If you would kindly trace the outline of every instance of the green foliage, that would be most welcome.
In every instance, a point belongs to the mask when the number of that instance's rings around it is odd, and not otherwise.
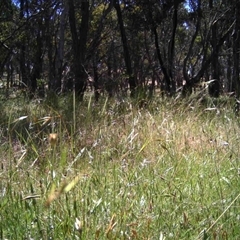
[[[90,100],[77,105],[71,95],[53,99],[59,103],[49,106],[46,102],[40,103],[8,102],[3,109],[9,121],[2,118],[0,124],[1,128],[13,129],[5,134],[0,146],[1,169],[0,234],[1,239],[157,239],[236,239],[240,237],[238,208],[239,202],[239,151],[238,142],[239,120],[233,113],[230,102],[225,99],[205,103],[188,101],[156,100],[141,109],[132,100],[126,99],[119,102],[102,98],[98,104]],[[21,133],[27,129],[27,135]],[[31,123],[34,128],[28,128]]]

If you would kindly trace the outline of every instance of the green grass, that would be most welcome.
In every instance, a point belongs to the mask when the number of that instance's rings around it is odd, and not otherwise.
[[[40,103],[21,100],[10,100],[1,105],[0,126],[0,157],[1,161],[0,182],[0,239],[209,239],[240,239],[239,221],[240,219],[239,204],[240,185],[239,180],[240,167],[239,136],[240,127],[238,117],[234,114],[231,101],[224,99],[201,102],[190,100],[156,99],[143,108],[139,108],[137,104],[128,99],[121,102],[102,99],[99,104],[87,99],[82,103],[74,103],[71,95],[60,98],[53,96]],[[57,142],[48,143],[50,133],[57,133]]]

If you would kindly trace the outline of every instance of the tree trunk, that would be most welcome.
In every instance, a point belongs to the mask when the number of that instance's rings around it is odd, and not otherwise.
[[[95,101],[98,102],[100,95],[99,80],[99,76],[97,68],[97,64],[94,58],[93,63],[93,67],[94,83],[93,82],[94,91]]]
[[[61,88],[61,84],[63,68],[64,50],[65,34],[66,20],[68,12],[68,5],[64,3],[66,2],[64,0],[62,1],[63,7],[63,9],[60,18],[60,24],[59,31],[56,35],[60,38],[59,39],[57,42],[56,56],[55,65],[55,76],[54,85],[53,87],[55,91],[59,91]]]
[[[46,27],[46,37],[45,35],[47,51],[48,61],[48,86],[50,90],[52,90],[54,89],[55,73],[55,65],[54,63],[55,59],[53,53],[53,47],[54,49],[53,43],[52,30],[53,32],[52,24],[53,18],[55,18],[50,15],[50,9],[46,9],[45,23]]]
[[[212,78],[214,81],[209,86],[209,95],[212,97],[219,97],[220,91],[219,68],[218,63],[219,63],[218,59],[219,53],[219,49],[217,49],[217,22],[214,22],[212,26],[212,33],[211,42],[213,51],[215,51],[215,53],[212,58],[211,65],[212,74]],[[211,12],[213,9],[213,0],[209,0],[209,6]]]
[[[191,56],[194,44],[199,32],[201,25],[201,1],[202,0],[198,1],[198,4],[196,12],[197,14],[197,21],[194,34],[193,34],[188,50],[187,54],[184,59],[183,64],[183,75],[186,82],[187,83],[183,86],[183,90],[182,93],[184,97],[189,95],[192,93],[193,81],[189,76],[188,74],[188,70],[187,66],[190,56]]]
[[[236,98],[240,99],[239,98],[240,96],[240,91],[239,72],[240,74],[239,67],[239,58],[240,40],[240,2],[237,0],[236,1],[235,6],[235,27],[233,37],[233,63],[234,67],[233,74],[233,79],[235,88],[235,92]]]
[[[171,91],[171,80],[166,67],[162,58],[162,56],[160,50],[158,38],[158,35],[156,26],[153,26],[152,29],[154,36],[155,46],[158,59],[160,66],[164,76],[165,82],[165,89],[169,94]]]
[[[127,39],[123,22],[122,14],[121,9],[119,4],[119,0],[116,0],[114,3],[114,8],[116,9],[118,21],[119,26],[121,34],[121,36],[123,47],[124,57],[126,68],[127,73],[128,77],[129,85],[131,93],[131,96],[134,96],[137,85],[134,77],[133,72],[129,50]]]
[[[177,26],[178,20],[178,6],[180,2],[176,1],[174,3],[174,10],[172,20],[172,33],[169,45],[168,52],[168,74],[170,81],[170,93],[172,93],[176,91],[176,83],[174,77],[173,79],[174,64],[175,46],[175,39]]]
[[[41,78],[42,68],[42,57],[43,45],[44,31],[42,27],[42,22],[40,22],[39,25],[39,27],[36,39],[36,51],[34,57],[34,61],[31,76],[30,88],[31,98],[37,89],[37,80]]]
[[[81,21],[79,33],[80,37],[78,37],[77,26],[76,28],[75,8],[73,0],[68,0],[69,6],[69,18],[70,28],[72,36],[72,40],[73,60],[73,72],[75,76],[75,90],[80,100],[83,100],[84,93],[86,89],[87,81],[87,75],[85,71],[84,65],[85,61],[86,49],[88,29],[89,15],[89,2],[88,0],[84,1],[82,1],[81,6]]]
[[[191,89],[194,84],[199,83],[201,79],[211,63],[217,54],[217,57],[220,50],[220,49],[232,31],[234,25],[232,23],[229,27],[225,32],[219,33],[218,32],[218,37],[216,42],[212,51],[210,55],[208,55],[208,43],[210,39],[206,39],[205,42],[207,42],[207,44],[203,47],[203,51],[201,63],[201,67],[197,74],[190,79],[187,73],[187,63],[190,57],[194,43],[198,33],[199,28],[200,30],[201,10],[201,1],[199,1],[198,10],[198,21],[195,30],[195,32],[192,38],[188,52],[184,60],[184,64],[183,69],[184,77],[186,81],[186,86],[184,86],[183,90],[186,89]],[[214,24],[216,24],[220,18],[216,21],[211,24],[210,28],[212,29],[214,28]],[[218,96],[217,93],[219,94],[218,90],[217,92],[213,91],[215,92],[215,96]]]
[[[181,1],[175,1],[174,4],[174,9],[172,17],[172,31],[171,38],[168,45],[167,54],[163,54],[165,55],[163,57],[160,50],[159,42],[159,38],[157,30],[157,25],[154,20],[151,7],[148,10],[148,14],[150,21],[151,25],[151,29],[154,36],[154,42],[156,50],[157,56],[162,72],[164,76],[165,87],[164,87],[166,92],[171,95],[175,92],[175,88],[176,88],[174,79],[173,78],[174,55],[175,49],[175,38],[177,25],[178,17],[177,19],[178,13],[178,5],[179,5]]]
[[[21,43],[20,51],[20,55],[19,59],[21,76],[22,83],[20,84],[23,85],[25,87],[29,85],[28,82],[29,81],[27,76],[26,67],[26,58],[25,54],[26,48],[26,41],[24,36]],[[24,18],[25,11],[24,10],[24,0],[20,0],[20,11],[19,15],[20,21]]]
[[[225,89],[229,92],[231,92],[235,91],[232,89],[234,89],[233,84],[232,73],[233,63],[232,54],[228,54],[227,59],[227,77],[226,81],[227,85],[227,89]],[[229,36],[226,42],[226,46],[227,44],[228,49],[232,49],[232,41],[230,37]]]

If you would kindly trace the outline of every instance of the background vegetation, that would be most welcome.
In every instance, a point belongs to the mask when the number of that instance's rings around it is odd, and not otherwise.
[[[187,0],[152,1],[138,0],[110,1],[100,0],[83,1],[63,0],[42,1],[18,0],[1,0],[0,31],[0,76],[3,76],[1,86],[7,88],[15,85],[27,88],[31,97],[36,94],[43,96],[46,89],[58,93],[65,92],[74,88],[81,100],[87,89],[95,90],[96,101],[105,91],[110,97],[125,94],[128,89],[133,97],[138,90],[147,89],[151,92],[156,88],[160,89],[163,94],[174,95],[178,89],[182,87],[183,95],[189,95],[194,87],[201,82],[206,82],[210,83],[209,94],[214,97],[226,92],[235,92],[237,99],[239,95],[239,53],[240,5],[239,1]]]
[[[189,0],[149,1],[142,0],[132,1],[92,1],[55,0],[51,1],[27,0],[0,0],[0,157],[1,161],[0,180],[0,239],[222,239],[239,239],[239,136],[239,47],[240,1]]]
[[[0,239],[238,239],[240,235],[239,226],[239,120],[231,108],[232,103],[225,99],[213,100],[207,98],[196,103],[196,98],[181,101],[172,99],[168,101],[157,99],[142,109],[131,99],[121,102],[106,100],[97,104],[90,100],[71,106],[72,95],[54,99],[54,107],[47,104],[47,100],[41,103],[13,101],[6,102],[2,108],[5,112],[1,116],[1,143],[0,148],[1,168],[0,179],[1,197],[0,206],[1,212]]]

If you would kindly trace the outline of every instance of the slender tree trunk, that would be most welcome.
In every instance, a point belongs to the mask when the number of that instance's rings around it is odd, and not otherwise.
[[[228,37],[231,33],[233,29],[234,24],[231,24],[227,30],[221,34],[218,34],[217,43],[216,41],[215,46],[212,50],[211,55],[207,55],[208,49],[208,45],[206,44],[204,47],[201,67],[200,69],[195,76],[190,79],[187,73],[187,61],[188,61],[191,54],[194,43],[197,36],[198,31],[200,27],[201,11],[201,6],[200,8],[201,1],[199,1],[198,10],[198,21],[197,23],[195,32],[192,38],[188,52],[184,60],[184,64],[183,69],[184,77],[187,83],[184,87],[183,90],[187,90],[192,88],[192,85],[198,83],[204,75],[206,71],[210,65],[213,61],[214,57],[219,53],[220,49]],[[206,40],[207,43],[211,39],[210,38]],[[214,27],[215,26],[211,25],[211,29],[214,28]],[[217,22],[213,23],[213,24],[217,24],[215,23]]]
[[[131,63],[131,59],[129,51],[129,48],[126,35],[123,21],[122,14],[119,2],[119,0],[116,0],[114,3],[114,8],[116,9],[118,21],[119,26],[121,34],[121,36],[123,47],[124,57],[129,83],[131,94],[131,96],[133,96],[137,86],[135,78],[133,74],[132,64]]]
[[[170,85],[171,83],[170,89],[171,93],[172,93],[176,91],[176,83],[174,77],[173,79],[174,64],[175,46],[175,39],[177,26],[178,20],[178,4],[180,4],[176,1],[175,0],[174,6],[174,10],[172,20],[172,34],[169,46],[168,53],[168,75],[170,79]]]
[[[51,16],[48,9],[46,13],[45,21],[46,27],[46,41],[48,61],[48,86],[50,90],[52,90],[54,89],[55,73],[55,66],[54,61],[55,61],[53,53],[53,41],[52,32],[53,30],[51,24],[52,24],[51,22],[54,17]]]
[[[191,94],[192,92],[193,82],[190,78],[188,74],[188,69],[187,65],[190,57],[191,56],[194,44],[199,32],[201,25],[201,0],[198,1],[197,12],[197,21],[194,34],[193,34],[188,50],[188,52],[184,59],[183,64],[183,75],[186,82],[187,83],[183,86],[183,90],[182,92],[183,96],[186,96]]]
[[[29,81],[27,77],[26,66],[26,58],[25,54],[26,48],[26,43],[25,36],[22,40],[20,50],[20,58],[19,58],[21,77],[22,83],[20,84],[25,86],[24,87],[28,86],[29,85]],[[23,20],[25,11],[23,10],[25,9],[24,4],[25,0],[21,0],[20,3],[20,11],[19,15],[20,21]]]
[[[239,55],[240,43],[240,2],[237,0],[235,0],[235,28],[233,38],[233,66],[234,64],[233,78],[235,89],[235,93],[237,98],[239,99],[240,95],[240,85],[239,72],[240,74],[239,67],[239,59],[240,53]]]
[[[65,33],[66,22],[68,11],[68,5],[64,3],[66,2],[63,0],[62,2],[63,6],[63,10],[60,17],[60,24],[59,31],[57,34],[59,40],[56,40],[57,44],[56,54],[55,67],[55,74],[54,89],[55,91],[59,91],[61,88],[61,84],[63,68],[64,51]]]
[[[171,80],[169,76],[168,71],[164,63],[161,53],[159,45],[157,29],[156,26],[153,26],[152,29],[152,31],[154,35],[154,39],[156,51],[159,63],[164,76],[165,82],[165,89],[169,94],[171,91]]]
[[[220,88],[218,63],[219,49],[217,49],[217,22],[214,22],[212,26],[212,33],[211,42],[213,51],[215,51],[215,53],[212,58],[211,65],[212,74],[212,78],[214,81],[209,86],[209,93],[211,97],[219,97],[220,92]],[[210,11],[212,10],[213,12],[213,0],[209,0],[209,5]]]
[[[97,64],[94,58],[93,63],[93,67],[94,83],[94,91],[95,101],[98,102],[100,95],[99,80],[99,76],[97,68]]]
[[[227,57],[227,77],[226,81],[227,85],[227,89],[225,89],[229,92],[232,92],[233,90],[233,86],[232,71],[232,67],[233,63],[232,54],[229,53]],[[232,49],[232,41],[230,37],[229,36],[226,42],[227,42],[226,46],[227,44],[228,49]]]
[[[83,100],[84,93],[86,89],[87,79],[87,75],[85,71],[84,65],[85,61],[86,49],[88,29],[89,15],[89,2],[88,0],[82,1],[81,6],[81,21],[79,33],[80,36],[78,38],[78,33],[76,24],[75,11],[74,1],[72,0],[68,0],[69,6],[69,18],[70,28],[72,36],[73,60],[73,70],[75,77],[75,90],[80,100]]]
[[[42,61],[43,41],[43,35],[45,34],[42,27],[42,22],[40,22],[39,25],[39,29],[37,34],[36,43],[36,51],[35,53],[33,67],[31,75],[31,80],[30,87],[31,95],[33,95],[37,89],[37,80],[41,78],[42,70]]]

